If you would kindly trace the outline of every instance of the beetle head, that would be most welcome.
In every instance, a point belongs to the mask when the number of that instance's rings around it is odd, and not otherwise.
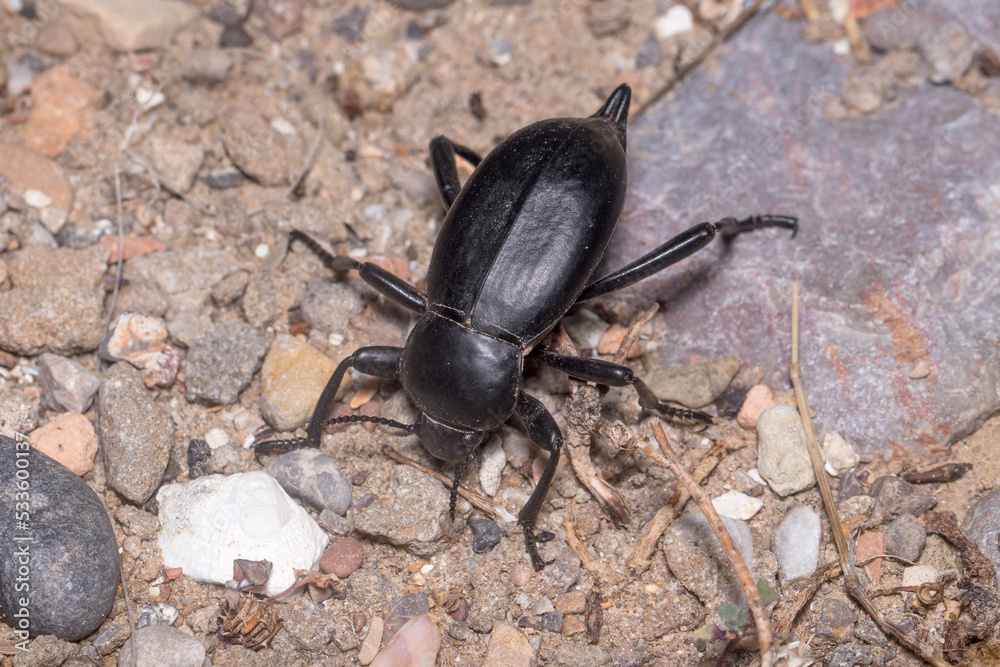
[[[485,437],[485,431],[472,431],[454,427],[437,420],[421,412],[414,426],[414,432],[428,451],[437,458],[444,461],[460,461],[468,457],[483,441]]]

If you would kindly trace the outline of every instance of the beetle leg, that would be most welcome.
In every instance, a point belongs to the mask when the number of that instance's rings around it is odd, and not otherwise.
[[[455,518],[455,511],[457,500],[459,484],[462,478],[475,459],[475,449],[463,460],[459,462],[456,468],[450,495],[449,508],[450,514],[450,518],[453,522]]]
[[[794,237],[798,224],[796,217],[780,215],[756,215],[738,221],[734,218],[727,218],[715,223],[700,223],[679,234],[647,254],[624,267],[588,285],[577,299],[577,303],[599,297],[634,284],[663,270],[709,245],[718,231],[726,240],[742,232],[768,227],[778,227],[791,229]]]
[[[582,380],[599,384],[617,387],[631,385],[638,393],[640,406],[648,410],[654,410],[669,418],[692,420],[710,424],[714,422],[711,416],[704,412],[671,406],[661,402],[653,391],[626,366],[598,359],[556,354],[538,348],[534,354],[545,364],[563,373]]]
[[[516,411],[523,423],[532,442],[550,453],[548,462],[533,492],[519,513],[518,520],[523,526],[527,551],[536,570],[540,570],[553,561],[544,561],[538,553],[536,544],[541,536],[535,536],[534,523],[549,489],[558,464],[562,442],[562,435],[554,419],[538,399],[521,391],[518,396]]]
[[[274,455],[308,447],[319,448],[325,422],[332,406],[344,375],[348,368],[352,367],[365,374],[385,378],[398,378],[399,361],[402,353],[402,348],[383,346],[372,346],[358,349],[351,355],[340,362],[324,389],[319,398],[306,430],[307,437],[301,438],[267,441],[254,446],[255,456],[259,463],[261,455]]]
[[[446,210],[450,208],[461,188],[456,162],[456,154],[470,162],[474,167],[478,166],[482,159],[476,152],[443,136],[438,136],[430,141],[430,155],[435,176]]]
[[[357,270],[361,278],[380,293],[401,305],[420,314],[424,313],[426,306],[426,295],[390,272],[370,262],[360,262],[350,257],[331,254],[305,233],[298,230],[292,230],[289,234],[289,244],[296,240],[301,241],[322,260],[327,267],[338,272],[344,272],[353,269]]]

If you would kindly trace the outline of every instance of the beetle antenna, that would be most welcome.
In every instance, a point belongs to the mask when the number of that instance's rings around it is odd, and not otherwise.
[[[358,422],[371,423],[401,429],[408,433],[412,433],[416,426],[412,424],[405,424],[391,419],[379,417],[374,417],[363,415],[347,415],[326,420],[323,423],[324,426],[334,425],[344,423],[360,423]]]

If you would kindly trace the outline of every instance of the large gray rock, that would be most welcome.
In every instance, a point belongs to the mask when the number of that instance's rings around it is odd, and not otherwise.
[[[765,212],[799,215],[802,229],[793,241],[787,231],[765,230],[714,246],[632,289],[632,296],[671,303],[664,320],[670,335],[659,352],[664,363],[681,363],[694,356],[708,360],[731,354],[764,369],[765,384],[788,388],[790,284],[801,284],[802,362],[806,387],[819,424],[837,431],[863,451],[943,445],[969,433],[1000,407],[1000,351],[995,314],[1000,311],[997,183],[1000,179],[995,143],[984,139],[1000,135],[1000,118],[957,89],[926,84],[899,91],[899,104],[872,116],[836,120],[827,113],[827,104],[838,97],[851,63],[833,54],[826,44],[807,44],[776,15],[758,16],[728,43],[714,68],[702,68],[631,126],[629,133],[630,173],[629,207],[606,258],[607,270],[627,263],[646,249],[700,221]],[[965,25],[998,24],[998,9],[966,1]],[[909,377],[915,365],[929,364],[930,374],[920,380]]]
[[[0,560],[0,618],[17,631],[25,630],[31,635],[55,635],[67,641],[78,641],[96,630],[111,610],[119,577],[118,545],[107,513],[93,490],[70,470],[40,452],[0,435],[0,506],[10,514],[0,521],[0,547],[4,556]],[[21,626],[22,609],[27,611],[27,627]],[[28,504],[23,510],[17,503]]]

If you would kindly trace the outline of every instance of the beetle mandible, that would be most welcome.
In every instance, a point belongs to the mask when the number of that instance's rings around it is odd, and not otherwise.
[[[303,438],[265,442],[257,446],[257,455],[319,445],[325,424],[367,421],[412,431],[435,458],[457,464],[450,502],[453,519],[458,483],[487,436],[517,414],[532,442],[551,453],[543,474],[518,516],[532,563],[539,571],[547,564],[537,552],[534,524],[555,473],[562,444],[561,430],[540,401],[521,389],[522,367],[528,354],[557,370],[584,381],[637,390],[640,406],[669,417],[711,421],[709,414],[667,406],[626,366],[601,360],[553,353],[538,345],[573,305],[627,287],[660,271],[707,246],[718,233],[726,237],[765,226],[797,230],[797,218],[781,215],[762,215],[697,224],[628,265],[596,280],[592,277],[621,218],[626,192],[626,131],[631,89],[621,84],[594,115],[587,118],[556,118],[535,123],[508,136],[485,157],[440,135],[430,142],[430,155],[437,183],[447,211],[433,250],[424,293],[377,265],[330,254],[302,232],[292,231],[289,241],[301,240],[336,272],[356,269],[363,280],[387,297],[420,315],[404,347],[364,346],[340,362],[320,397]],[[398,380],[419,414],[414,425],[358,415],[327,419],[345,371],[352,367],[363,374]],[[468,160],[476,168],[463,187],[459,180],[455,155]]]

